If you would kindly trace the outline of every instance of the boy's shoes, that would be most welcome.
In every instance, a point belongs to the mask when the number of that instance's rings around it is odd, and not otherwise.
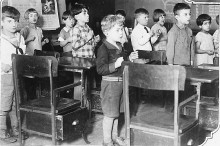
[[[125,140],[121,137],[117,137],[113,139],[114,144],[120,146],[126,146],[126,144]]]
[[[13,143],[17,141],[16,138],[11,136],[7,131],[8,130],[2,129],[0,131],[0,141],[2,141],[8,144],[11,143]]]
[[[13,126],[11,130],[11,135],[17,138],[19,137],[19,131],[18,127]],[[23,131],[21,132],[22,136],[22,140],[25,140],[29,138],[29,135],[25,132]]]

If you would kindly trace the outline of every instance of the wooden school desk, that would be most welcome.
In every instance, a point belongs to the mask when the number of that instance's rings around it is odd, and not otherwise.
[[[208,69],[204,69],[192,67],[186,67],[186,73],[187,71],[186,78],[186,79],[190,81],[192,86],[193,84],[196,88],[196,95],[198,99],[197,98],[196,105],[196,109],[199,109],[197,110],[196,111],[196,118],[198,118],[200,110],[200,106],[201,92],[201,87],[202,83],[212,83],[216,81],[218,81],[219,77],[219,71],[217,70]],[[193,96],[189,98],[188,101],[191,100],[196,97],[194,96]],[[181,106],[188,102],[183,102],[185,103],[181,103],[180,106]],[[185,115],[185,112],[184,113]]]
[[[77,72],[81,74],[81,76],[80,81],[78,81],[76,86],[80,86],[81,84],[81,94],[80,98],[81,100],[81,104],[84,108],[86,105],[87,100],[89,103],[89,111],[91,111],[91,103],[89,98],[85,96],[86,88],[86,83],[85,70],[88,70],[95,66],[95,59],[88,58],[70,57],[61,57],[59,60],[59,70],[64,71]]]

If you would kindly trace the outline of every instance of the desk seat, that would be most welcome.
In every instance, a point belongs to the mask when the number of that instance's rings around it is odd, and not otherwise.
[[[48,114],[51,114],[50,109],[50,103],[49,98],[44,97],[44,98],[37,99],[31,100],[28,101],[21,105],[20,108],[26,111],[33,111],[35,110],[39,112],[43,112],[47,113],[48,111]],[[62,98],[58,103],[58,104],[55,111],[57,115],[58,114],[66,111],[77,109],[76,108],[80,107],[81,103],[81,101],[80,100],[76,100],[67,98]]]
[[[168,135],[173,136],[174,136],[174,117],[173,113],[168,112],[164,111],[150,111],[152,112],[147,112],[141,113],[134,117],[132,117],[130,121],[131,123],[130,127],[133,128],[137,127],[136,126],[140,127],[140,125],[143,129],[142,130],[146,129],[144,128],[151,129],[155,129],[151,132],[160,133],[162,132],[160,131],[167,132]],[[179,122],[179,133],[182,133],[186,131],[195,125],[198,124],[198,120],[194,119],[196,118],[191,116],[180,115]]]

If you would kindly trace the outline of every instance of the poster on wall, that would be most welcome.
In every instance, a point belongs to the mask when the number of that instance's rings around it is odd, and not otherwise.
[[[60,27],[58,12],[57,4],[57,0],[19,0],[8,0],[8,5],[12,6],[18,9],[21,14],[20,21],[18,29],[20,29],[29,23],[24,18],[24,14],[27,9],[32,8],[36,9],[39,14],[39,18],[38,21],[37,26],[41,27],[44,30],[54,30]]]

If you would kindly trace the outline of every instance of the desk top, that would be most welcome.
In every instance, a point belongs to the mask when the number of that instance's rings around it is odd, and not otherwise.
[[[197,67],[199,68],[208,69],[219,70],[219,66],[216,66],[212,64],[202,64]]]
[[[59,62],[59,68],[70,69],[90,69],[90,68],[95,66],[95,59],[87,58],[71,57],[60,57]]]
[[[192,81],[199,82],[207,83],[211,83],[219,79],[219,71],[217,70],[205,69],[190,67],[186,67],[186,78]]]

